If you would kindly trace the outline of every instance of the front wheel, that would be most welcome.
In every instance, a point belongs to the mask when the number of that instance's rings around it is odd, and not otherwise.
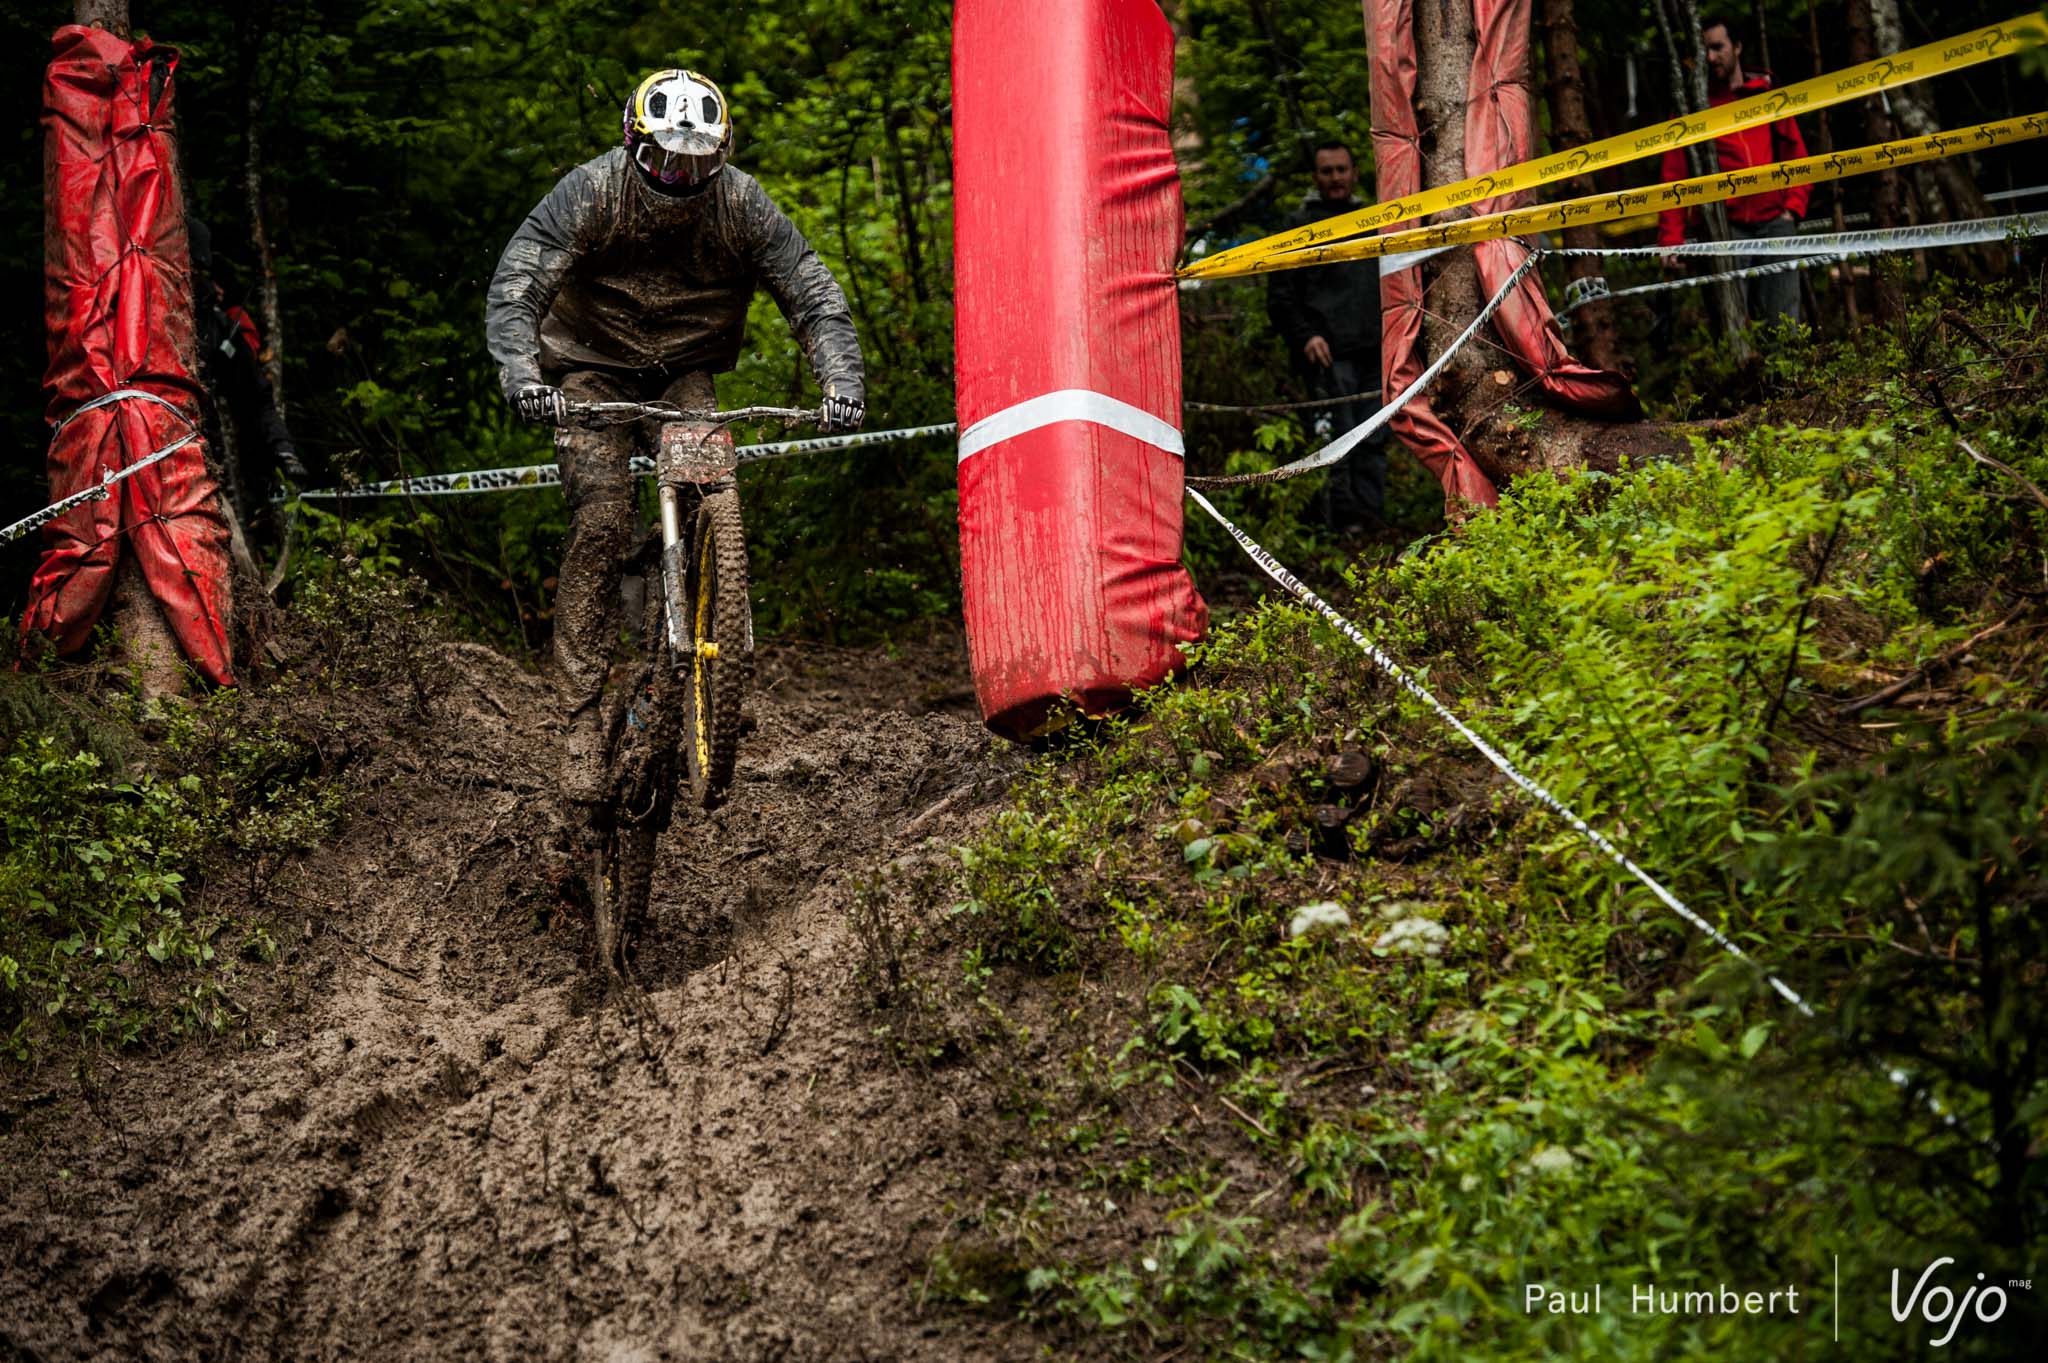
[[[732,782],[741,727],[741,713],[753,672],[753,636],[746,551],[737,490],[730,489],[705,496],[699,508],[690,545],[686,600],[690,633],[689,678],[689,720],[683,744],[693,800],[708,810],[722,802]]]

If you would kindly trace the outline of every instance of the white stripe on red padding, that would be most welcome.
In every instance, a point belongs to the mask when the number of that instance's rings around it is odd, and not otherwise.
[[[1110,396],[1087,389],[1065,389],[1051,392],[1017,403],[974,422],[960,434],[958,459],[962,462],[985,448],[1051,424],[1066,421],[1085,421],[1106,427],[1177,456],[1185,456],[1181,430],[1148,412]]]

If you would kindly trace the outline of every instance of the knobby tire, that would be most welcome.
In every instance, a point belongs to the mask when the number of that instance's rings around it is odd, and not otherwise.
[[[742,725],[742,710],[753,675],[753,636],[746,549],[736,488],[707,495],[698,510],[690,546],[687,605],[694,651],[689,670],[689,721],[682,742],[693,801],[705,808],[715,808],[724,798],[732,783]]]

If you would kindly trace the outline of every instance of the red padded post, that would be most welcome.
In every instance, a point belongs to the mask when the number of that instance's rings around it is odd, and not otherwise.
[[[1178,645],[1201,637],[1207,610],[1181,562],[1183,505],[1179,323],[1173,269],[1184,225],[1179,179],[1168,135],[1174,36],[1154,0],[1067,0],[1055,6],[1008,0],[958,0],[954,23],[955,250],[960,519],[964,608],[978,696],[986,723],[999,734],[1027,737],[1058,721],[1062,699],[1091,714],[1112,710],[1182,665]]]

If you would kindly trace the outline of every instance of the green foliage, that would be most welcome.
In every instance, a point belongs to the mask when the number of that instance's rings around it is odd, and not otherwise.
[[[262,889],[281,858],[319,842],[341,818],[340,791],[317,777],[317,751],[279,722],[245,720],[240,693],[222,691],[195,710],[152,711],[149,722],[164,731],[150,769],[112,764],[95,751],[74,748],[61,731],[27,729],[0,746],[0,901],[10,908],[0,919],[0,1032],[6,1052],[19,1059],[37,1059],[65,1036],[108,1047],[221,1028],[236,1011],[230,988],[240,958],[267,959],[275,947],[260,914]],[[233,876],[254,891],[243,913],[231,915],[194,894],[211,870]],[[142,711],[121,705],[103,724],[128,728],[127,748],[142,751],[131,726]]]
[[[1045,757],[962,863],[973,916],[973,990],[997,997],[1011,963],[1054,972],[1078,995],[1056,1065],[1018,1099],[1014,1159],[1051,1162],[1054,1188],[1112,1189],[1139,1229],[1112,1237],[1091,1213],[991,1204],[1011,1288],[980,1302],[1059,1329],[1245,1358],[1828,1357],[1837,1346],[1818,1298],[1841,1256],[1841,1347],[1869,1357],[1912,1357],[1929,1339],[1878,1306],[1889,1269],[1939,1257],[2024,1276],[2048,1248],[2040,1153],[2048,1136],[2048,1076],[2031,1041],[2043,1031],[2040,835],[2048,805],[2048,740],[2036,652],[1996,630],[1963,667],[1935,663],[1906,709],[1838,714],[1838,703],[1945,656],[2037,586],[2047,518],[2010,478],[1967,458],[1904,377],[1837,392],[1897,341],[1881,334],[1860,349],[1810,348],[1804,364],[1846,429],[1766,424],[1700,447],[1690,461],[1600,478],[1529,481],[1430,551],[1353,573],[1343,608],[1459,714],[1751,954],[1753,966],[1712,947],[1564,824],[1528,805],[1340,636],[1289,602],[1227,620],[1194,654],[1193,678]],[[2037,483],[2048,476],[2038,384],[2000,405],[1995,354],[2027,351],[2034,324],[1995,293],[1968,301],[1968,328],[1939,324],[1940,298],[1903,335],[1934,336],[1914,373],[1949,374],[1955,408],[1981,414],[1968,439]],[[1799,1288],[1798,1316],[1636,1315],[1630,1289],[1707,1290]],[[1598,1316],[1527,1310],[1529,1284],[1607,1294]],[[1327,760],[1346,747],[1380,764],[1369,797],[1332,790]],[[2040,1319],[2024,1302],[2008,1327],[1951,1342],[1965,1356],[1995,1358]],[[1336,901],[1352,927],[1294,939],[1289,918],[1309,901]],[[1812,1022],[1783,1005],[1759,965],[1814,1003]]]

